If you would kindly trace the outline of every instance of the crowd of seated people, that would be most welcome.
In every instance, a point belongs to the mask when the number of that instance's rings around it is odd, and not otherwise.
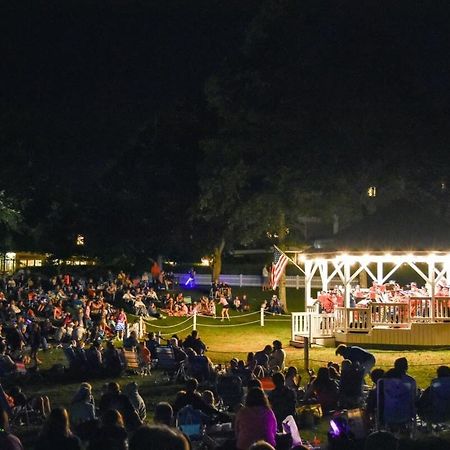
[[[406,358],[398,358],[390,370],[374,369],[375,361],[358,347],[338,348],[337,355],[344,357],[341,362],[330,362],[315,372],[311,371],[305,384],[294,366],[286,367],[286,353],[278,340],[258,351],[249,352],[246,361],[233,358],[227,366],[216,365],[206,356],[207,346],[195,330],[183,340],[174,335],[164,344],[171,347],[178,362],[185,364],[188,378],[183,389],[174,394],[174,402],[157,404],[154,419],[159,431],[162,425],[179,437],[176,425],[189,435],[188,428],[182,428],[183,421],[199,420],[202,429],[212,430],[217,422],[231,422],[231,439],[224,448],[246,450],[262,440],[273,448],[285,448],[277,440],[277,433],[283,429],[283,421],[288,416],[299,417],[303,406],[320,405],[321,414],[328,418],[336,410],[360,408],[363,412],[367,429],[373,428],[378,406],[377,381],[394,378],[410,384],[416,392],[416,403],[419,414],[426,418],[433,412],[432,387],[420,393],[414,380],[409,374]],[[82,383],[67,407],[68,411],[58,409],[51,411],[49,399],[36,397],[21,401],[31,402],[48,418],[34,448],[58,448],[62,445],[75,449],[82,448],[132,448],[134,437],[151,433],[145,423],[148,411],[146,400],[140,393],[136,383],[129,383],[122,389],[115,381],[104,385],[101,397],[96,401],[89,383]],[[99,342],[92,346],[95,361],[109,361],[109,373],[115,364],[120,371],[120,354],[110,340],[103,351]],[[150,355],[158,356],[156,349],[163,344],[158,334],[150,333],[144,345]],[[124,346],[137,351],[144,343],[131,334]],[[437,380],[450,379],[450,368],[443,366],[437,369]],[[19,404],[22,395],[15,390],[9,390],[6,394]],[[71,346],[75,352],[83,350],[79,343]],[[373,383],[372,387],[365,385],[368,373]],[[235,401],[228,403],[226,396],[234,394]],[[229,383],[224,390],[225,380],[239,380]],[[189,438],[181,434],[186,441],[189,449]],[[205,389],[201,391],[199,382]]]
[[[267,313],[275,315],[280,315],[284,313],[283,307],[280,300],[278,296],[274,294],[269,301],[266,300],[262,303],[261,308],[265,310]]]
[[[174,296],[166,290],[161,281],[161,272],[153,270],[138,277],[133,277],[121,271],[115,276],[110,272],[99,278],[76,276],[70,274],[48,277],[33,276],[23,270],[14,276],[0,278],[0,343],[5,344],[0,347],[0,376],[14,374],[25,365],[29,370],[38,368],[40,363],[39,350],[47,350],[51,346],[63,347],[71,366],[77,371],[99,372],[110,362],[115,364],[110,344],[106,345],[106,356],[99,354],[103,352],[99,347],[99,343],[117,338],[121,340],[128,336],[130,326],[128,322],[127,313],[156,318],[163,318],[162,311],[172,316],[183,316],[195,313],[216,316],[216,300],[203,296],[196,302],[187,301],[180,292]]]

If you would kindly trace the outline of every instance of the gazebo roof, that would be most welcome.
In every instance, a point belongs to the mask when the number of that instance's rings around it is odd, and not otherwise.
[[[332,245],[333,250],[350,251],[428,251],[450,251],[450,225],[444,218],[439,216],[434,210],[411,202],[396,202],[387,207],[378,210],[373,214],[348,227],[336,236]]]

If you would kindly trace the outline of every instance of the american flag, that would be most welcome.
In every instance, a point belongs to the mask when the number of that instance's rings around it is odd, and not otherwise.
[[[272,267],[270,277],[270,283],[273,290],[275,290],[282,275],[289,260],[287,256],[276,248],[275,247],[274,260]]]

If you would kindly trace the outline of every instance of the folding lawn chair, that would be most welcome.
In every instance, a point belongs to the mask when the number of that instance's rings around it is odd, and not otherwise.
[[[416,384],[408,380],[403,380],[399,378],[383,378],[378,381],[377,386],[377,429],[386,429],[394,431],[405,428],[409,431],[412,436],[415,432],[416,418],[415,400],[416,396]]]

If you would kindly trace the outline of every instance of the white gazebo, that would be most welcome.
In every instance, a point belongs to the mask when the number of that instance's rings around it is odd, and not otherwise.
[[[297,341],[303,337],[308,337],[318,343],[334,343],[338,342],[385,346],[394,345],[417,346],[450,345],[450,297],[435,296],[437,284],[450,279],[450,252],[436,251],[359,251],[310,252],[287,250],[286,255],[304,274],[305,288],[306,312],[292,314],[292,342]],[[406,266],[411,267],[427,288],[428,295],[410,297],[408,302],[376,303],[362,307],[351,307],[350,294],[353,286],[360,283],[360,278],[384,284],[392,280],[399,269]],[[344,307],[337,307],[332,314],[319,313],[316,300],[312,295],[312,281],[320,277],[322,290],[327,290],[329,286],[339,284],[343,286],[345,299]]]

